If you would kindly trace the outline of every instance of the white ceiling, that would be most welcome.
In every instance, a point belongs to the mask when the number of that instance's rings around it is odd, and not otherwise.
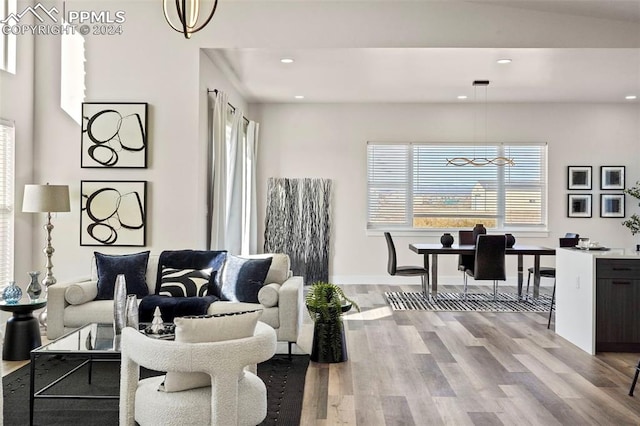
[[[248,102],[265,103],[278,102],[471,102],[484,99],[485,89],[473,90],[472,82],[479,79],[492,81],[486,92],[487,102],[626,102],[623,96],[633,94],[640,96],[640,49],[632,48],[356,48],[330,49],[225,49],[208,49],[207,54],[218,64]],[[514,8],[640,23],[640,1],[604,0],[585,1],[507,0],[500,1],[482,0],[468,3],[487,3]],[[500,58],[512,58],[512,63],[504,65],[495,63]],[[285,57],[295,59],[293,64],[281,64],[280,59]],[[457,100],[458,95],[468,95],[467,101]],[[304,100],[295,100],[294,95],[304,95]]]

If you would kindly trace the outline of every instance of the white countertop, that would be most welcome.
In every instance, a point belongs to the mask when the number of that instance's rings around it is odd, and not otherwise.
[[[587,255],[594,257],[613,258],[631,258],[640,259],[640,253],[634,249],[626,248],[612,248],[608,250],[585,250],[574,248],[557,248],[560,250],[565,250],[579,253]]]

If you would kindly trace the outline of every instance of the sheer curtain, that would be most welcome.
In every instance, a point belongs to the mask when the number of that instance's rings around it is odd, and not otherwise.
[[[224,249],[234,254],[249,254],[257,252],[256,174],[258,135],[258,123],[251,121],[245,126],[245,120],[241,109],[232,110],[228,103],[228,96],[221,91],[214,98],[211,119],[211,134],[209,150],[209,184],[208,195],[209,249],[218,250]]]

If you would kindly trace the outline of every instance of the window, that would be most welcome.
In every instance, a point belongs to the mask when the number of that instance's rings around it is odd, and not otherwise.
[[[8,72],[14,74],[16,73],[16,35],[11,33],[5,34],[5,31],[0,31],[0,69]],[[11,15],[15,15],[17,11],[17,0],[0,0],[0,19],[6,19]],[[0,28],[6,25],[10,26],[16,23],[15,21],[10,19],[6,24],[0,24]]]
[[[546,143],[512,144],[485,144],[478,146],[471,144],[415,143],[369,143],[367,147],[368,193],[368,229],[448,229],[471,228],[477,223],[482,223],[488,228],[498,229],[545,230],[547,217],[546,211],[547,175]],[[447,159],[458,157],[492,157],[505,156],[515,159],[515,166],[461,166],[447,165]]]
[[[14,237],[14,123],[0,119],[0,284],[6,284],[13,279],[14,249],[13,245]]]

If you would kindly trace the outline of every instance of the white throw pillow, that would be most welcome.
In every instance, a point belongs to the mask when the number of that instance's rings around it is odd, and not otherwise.
[[[192,343],[215,342],[251,337],[254,333],[256,325],[262,313],[262,309],[258,310],[218,314],[195,317],[175,317],[175,342]],[[211,386],[211,377],[205,373],[189,373],[167,372],[163,384],[159,386],[159,391],[173,392],[202,387]]]

